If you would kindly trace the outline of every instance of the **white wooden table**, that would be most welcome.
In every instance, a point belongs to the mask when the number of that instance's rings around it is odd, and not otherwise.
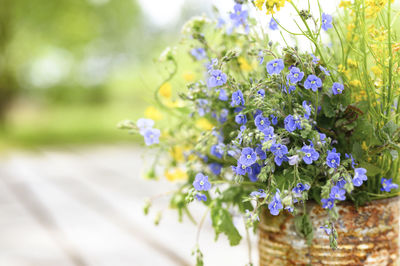
[[[173,189],[176,185],[167,181],[157,182],[144,180],[142,176],[147,164],[151,163],[148,156],[142,157],[142,149],[134,146],[112,146],[85,148],[43,149],[36,152],[15,152],[0,159],[0,266],[113,266],[194,265],[194,257],[190,256],[195,243],[197,227],[186,219],[181,224],[177,222],[177,214],[172,210],[165,210],[160,225],[155,228],[153,221],[157,210],[164,209],[168,206],[167,198],[160,198],[148,216],[144,216],[142,210],[144,201],[147,197]],[[238,247],[230,247],[225,237],[221,234],[219,242],[214,242],[214,234],[208,217],[203,228],[200,240],[200,245],[205,257],[205,265],[225,266],[243,266],[249,261],[245,238]],[[191,208],[198,221],[205,209],[196,201]],[[257,263],[255,237],[252,237],[253,247],[253,262]],[[242,220],[235,221],[241,226]]]

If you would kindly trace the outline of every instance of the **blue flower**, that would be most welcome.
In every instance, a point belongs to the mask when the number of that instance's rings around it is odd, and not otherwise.
[[[222,101],[227,101],[228,99],[228,97],[225,90],[224,89],[220,89],[219,91],[219,95],[218,99]]]
[[[210,72],[210,76],[207,82],[207,86],[211,88],[212,87],[220,86],[226,83],[227,79],[227,75],[220,70],[211,70]]]
[[[239,90],[237,91],[232,94],[232,98],[231,105],[232,107],[237,106],[243,105],[242,106],[245,104],[245,103],[242,92],[240,91],[242,90]]]
[[[323,66],[319,66],[320,70],[323,71],[326,76],[330,76],[330,71],[329,71],[325,68]]]
[[[345,195],[346,193],[346,191],[338,186],[333,186],[331,189],[330,194],[330,198],[342,201],[346,199]]]
[[[143,132],[143,133],[145,144],[148,146],[159,143],[160,131],[159,129],[149,128]]]
[[[270,22],[269,23],[269,28],[272,30],[278,30],[278,25],[274,18],[271,18]]]
[[[251,168],[248,174],[249,178],[251,182],[256,182],[258,179],[258,175],[259,175],[261,171],[261,167],[258,163],[254,163],[251,167]]]
[[[322,207],[325,209],[332,209],[334,205],[334,199],[328,198],[330,199],[321,199]]]
[[[281,202],[280,195],[280,191],[281,190],[277,189],[276,193],[273,198],[271,202],[268,204],[268,208],[269,208],[271,214],[275,216],[279,214],[280,210],[283,209],[283,206]]]
[[[219,120],[220,123],[222,124],[226,122],[229,114],[229,110],[227,109],[222,109],[220,113]]]
[[[323,30],[327,31],[328,29],[333,27],[332,22],[332,16],[328,14],[323,13],[321,18],[322,22],[322,25],[321,26]]]
[[[278,123],[277,117],[272,114],[270,116],[272,124],[275,125]]]
[[[136,125],[139,129],[140,134],[144,135],[144,134],[147,129],[151,129],[154,125],[154,121],[150,119],[141,118],[137,121]]]
[[[230,17],[233,23],[234,27],[239,27],[237,26],[243,25],[246,27],[247,22],[248,12],[247,10],[242,10],[242,5],[240,4],[236,4],[234,7],[234,13],[233,11],[230,15]]]
[[[251,171],[251,167],[241,164],[239,160],[238,163],[239,164],[235,167],[236,166],[232,166],[232,169],[235,174],[240,175],[245,175],[245,174],[250,172]]]
[[[340,164],[340,153],[336,153],[336,149],[335,148],[330,151],[328,149],[328,154],[326,160],[327,165],[332,168],[337,168]]]
[[[274,160],[276,164],[276,165],[281,166],[284,161],[288,161],[289,160],[287,156],[285,155],[281,156],[276,156],[275,155]]]
[[[208,106],[208,101],[205,99],[197,99],[196,101],[199,115],[202,116],[203,116],[210,111],[210,108]]]
[[[304,75],[304,72],[301,72],[299,68],[295,67],[292,67],[290,70],[290,72],[287,77],[287,80],[291,82],[289,83],[295,84],[303,79]]]
[[[382,178],[381,181],[382,186],[381,191],[389,192],[393,189],[398,189],[398,185],[392,183],[392,179],[388,179]]]
[[[267,71],[270,75],[275,74],[279,74],[284,68],[284,63],[282,59],[274,59],[268,62],[266,67],[267,69]]]
[[[193,48],[190,53],[191,53],[192,56],[196,58],[196,59],[200,61],[201,60],[207,58],[207,56],[206,52],[204,48]]]
[[[290,93],[296,90],[296,86],[294,85],[289,85],[287,83],[287,86],[282,84],[281,87],[282,87],[282,91],[286,93],[287,94],[292,94]],[[288,85],[288,89],[287,88]]]
[[[262,113],[261,115],[260,113],[255,119],[254,121],[256,126],[258,130],[263,131],[268,127],[270,126],[270,122],[268,118],[267,117],[263,117]]]
[[[247,119],[246,115],[242,114],[239,114],[235,116],[235,121],[236,123],[242,125],[243,123],[243,125],[247,123]]]
[[[201,193],[198,193],[195,195],[197,200],[200,201],[205,201],[203,202],[207,201],[207,196]]]
[[[217,22],[216,28],[222,28],[225,23],[224,19],[222,17],[218,17]]]
[[[284,120],[284,125],[285,129],[289,132],[292,132],[297,129],[301,129],[301,121],[297,118],[293,117],[292,115],[288,115]]]
[[[354,186],[358,187],[362,185],[363,181],[366,181],[367,179],[367,178],[366,174],[367,170],[363,168],[355,168],[354,171],[355,171],[355,175],[353,179],[353,182]]]
[[[272,153],[276,156],[283,156],[287,154],[288,153],[288,149],[285,145],[278,143],[276,143],[272,145],[270,150],[271,150]]]
[[[293,155],[293,156],[288,157],[288,161],[289,165],[297,165],[299,163],[300,159],[301,158],[297,155]]]
[[[246,166],[250,166],[256,162],[257,158],[257,156],[255,152],[252,148],[248,147],[246,147],[242,149],[241,155],[239,159],[239,162],[244,165]]]
[[[254,191],[250,193],[250,197],[259,198],[265,198],[267,196],[264,190],[263,189],[259,189],[256,191]]]
[[[260,160],[265,160],[266,158],[266,152],[262,149],[262,145],[260,144],[258,144],[255,149],[255,151],[258,156]]]
[[[262,97],[266,96],[265,95],[265,90],[263,89],[261,89],[257,91],[258,92],[256,93]]]
[[[306,145],[302,147],[301,151],[304,153],[303,160],[306,164],[312,164],[314,160],[315,161],[318,160],[319,156],[319,154],[312,146]]]
[[[293,193],[298,194],[306,190],[309,190],[310,189],[310,185],[306,184],[298,183],[292,190]]]
[[[321,144],[325,144],[326,143],[325,138],[326,140],[326,134],[322,133],[319,133]]]
[[[332,91],[333,95],[341,94],[343,92],[344,88],[343,84],[336,82],[334,84],[333,82]]]
[[[206,63],[205,65],[207,69],[207,72],[210,73],[212,72],[214,66],[218,65],[218,60],[217,58],[213,58],[210,62]]]
[[[313,64],[318,64],[318,63],[320,59],[313,54],[311,54],[309,55],[313,58],[312,61]]]
[[[304,83],[305,90],[306,89],[312,89],[315,93],[318,89],[318,88],[322,87],[322,83],[321,79],[316,76],[312,74],[310,75],[309,75]]]
[[[304,117],[307,119],[309,119],[311,114],[311,106],[306,102],[308,101],[303,101],[302,105],[305,111]]]
[[[319,227],[324,230],[327,235],[329,235],[333,232],[332,231],[329,227],[330,226],[325,226],[327,225]]]
[[[211,155],[212,155],[220,159],[221,159],[224,153],[224,144],[220,144],[222,143],[215,145],[212,146],[210,151]]]
[[[353,154],[349,154],[345,153],[345,157],[347,158],[351,158],[351,165],[353,169],[354,169],[357,164],[356,164],[354,159],[352,155]]]
[[[345,184],[347,183],[345,179],[342,177],[340,178],[338,179],[340,180],[338,180],[336,185],[341,188],[344,188]]]
[[[263,51],[259,51],[258,56],[260,66],[264,61],[264,55]]]
[[[218,163],[211,163],[210,165],[209,163],[209,167],[212,172],[214,173],[212,174],[219,175],[220,175],[222,167],[222,165]]]
[[[203,175],[202,173],[198,173],[195,178],[195,179],[193,183],[194,188],[198,191],[207,191],[211,188],[211,184],[208,180],[208,176]]]
[[[264,142],[267,141],[269,141],[273,139],[274,137],[274,128],[271,126],[267,127],[263,132],[263,133],[265,137],[264,138]]]

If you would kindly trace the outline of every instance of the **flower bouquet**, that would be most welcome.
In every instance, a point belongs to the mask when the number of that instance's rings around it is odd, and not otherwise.
[[[175,80],[179,63],[176,49],[167,49],[159,59],[169,68],[169,74],[155,93],[154,106],[147,110],[148,118],[121,122],[120,127],[142,135],[147,145],[169,158],[163,171],[166,178],[177,181],[177,189],[171,197],[171,206],[177,209],[181,215],[189,214],[188,205],[203,203],[208,209],[203,217],[210,216],[216,235],[225,234],[231,245],[238,245],[242,237],[232,221],[232,217],[242,215],[247,228],[260,229],[260,265],[297,264],[323,265],[333,263],[344,265],[394,265],[398,259],[398,201],[400,133],[399,44],[396,5],[389,0],[363,0],[341,1],[334,12],[326,13],[322,5],[325,1],[239,0],[232,4],[232,11],[225,18],[217,12],[217,19],[197,17],[184,24],[179,51],[184,51],[191,59],[190,68],[195,68],[197,74],[186,75],[187,83],[181,85],[177,94],[172,94],[170,82]],[[202,265],[202,255],[197,242],[196,251],[198,265]],[[149,177],[161,176],[160,169],[152,168]],[[278,17],[286,9],[292,12],[290,16]],[[145,209],[147,213],[152,202],[148,202]]]

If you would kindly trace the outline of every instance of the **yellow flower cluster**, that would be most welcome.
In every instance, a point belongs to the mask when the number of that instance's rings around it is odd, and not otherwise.
[[[366,17],[369,18],[375,18],[378,14],[385,6],[388,2],[387,0],[366,0],[365,7],[366,5]],[[392,0],[392,4],[394,1]]]
[[[273,14],[280,10],[285,4],[286,2],[290,2],[290,0],[256,0],[255,2],[255,6],[260,10],[262,10],[265,5],[267,12],[267,14]]]
[[[188,177],[186,172],[179,168],[174,168],[176,169],[166,170],[164,174],[167,180],[171,181],[175,181],[186,180]]]

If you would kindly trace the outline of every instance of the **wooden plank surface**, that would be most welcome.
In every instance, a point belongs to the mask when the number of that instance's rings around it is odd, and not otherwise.
[[[178,224],[176,212],[169,210],[164,211],[160,226],[156,227],[152,223],[157,211],[151,212],[148,218],[142,212],[143,202],[146,197],[174,189],[175,184],[165,181],[157,182],[145,180],[141,177],[146,165],[151,163],[139,147],[102,147],[82,149],[44,150],[34,154],[16,153],[0,161],[0,191],[5,190],[0,199],[0,233],[7,232],[0,237],[0,265],[101,265],[193,265],[194,259],[190,254],[195,243],[196,226],[188,221]],[[214,242],[214,235],[208,218],[202,231],[200,244],[205,257],[206,265],[245,265],[248,261],[247,245],[244,240],[238,247],[230,247],[223,235],[220,241]],[[198,221],[206,210],[199,204],[193,203],[192,210]],[[154,209],[166,209],[168,205],[167,198],[160,198]],[[253,258],[256,262],[256,248],[253,244]],[[243,221],[239,217],[235,221],[241,226]],[[26,218],[18,224],[19,217]],[[7,211],[11,211],[12,215],[7,215]],[[255,244],[255,236],[251,241]]]

